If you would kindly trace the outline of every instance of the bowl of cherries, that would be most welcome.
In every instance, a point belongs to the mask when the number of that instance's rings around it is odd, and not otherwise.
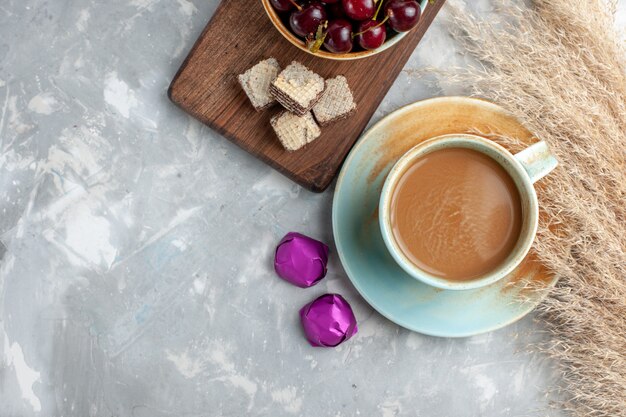
[[[383,51],[398,43],[407,33],[417,25],[429,0],[262,0],[263,5],[273,24],[289,42],[302,50],[320,57],[337,60],[347,60],[363,58]]]

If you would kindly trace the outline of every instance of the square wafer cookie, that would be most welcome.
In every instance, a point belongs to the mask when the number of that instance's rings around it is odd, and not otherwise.
[[[269,107],[276,102],[275,98],[269,93],[270,84],[276,77],[280,71],[280,66],[275,58],[270,58],[260,62],[246,71],[246,72],[238,76],[239,82],[256,111],[261,111]]]
[[[325,83],[323,78],[303,65],[294,61],[281,72],[271,84],[270,88],[270,92],[283,107],[290,111],[299,115],[303,115],[309,111],[321,97],[325,87]]]
[[[326,80],[326,88],[320,100],[314,105],[312,110],[317,121],[321,126],[325,126],[333,122],[349,117],[357,108],[353,95],[346,78],[340,75],[332,79]]]
[[[292,113],[288,111],[284,111],[271,118],[270,122],[276,134],[284,148],[289,151],[294,151],[313,141],[321,135],[321,131],[310,112],[305,113],[305,115],[301,116]]]

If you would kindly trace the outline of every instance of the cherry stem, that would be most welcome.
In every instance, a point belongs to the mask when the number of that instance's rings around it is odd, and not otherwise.
[[[353,34],[352,33],[352,38],[354,38],[367,32],[371,30],[379,27],[383,25],[389,18],[389,16],[386,16],[380,23],[374,26],[370,27],[365,30],[364,31]]]
[[[377,9],[372,19],[373,21],[377,20],[377,17],[381,9],[382,5],[385,1],[386,0],[378,0],[379,2]]]
[[[292,3],[298,10],[298,11],[302,11],[302,7],[297,3],[296,2],[295,0],[289,0],[291,4]]]

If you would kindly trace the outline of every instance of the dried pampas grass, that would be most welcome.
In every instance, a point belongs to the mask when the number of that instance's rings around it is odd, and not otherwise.
[[[548,142],[562,165],[545,180],[539,201],[548,214],[542,221],[535,249],[540,260],[560,278],[559,284],[539,309],[552,336],[544,350],[560,361],[565,399],[561,406],[576,416],[626,416],[626,60],[626,56],[613,25],[613,4],[597,0],[534,0],[529,8],[509,0],[502,0],[498,5],[501,10],[499,21],[485,20],[453,11],[452,31],[464,47],[483,66],[463,72],[460,77],[473,85],[475,95],[495,101],[512,112],[539,138]]]

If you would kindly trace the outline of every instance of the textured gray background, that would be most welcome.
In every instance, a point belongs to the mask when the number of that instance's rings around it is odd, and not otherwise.
[[[334,255],[326,281],[311,290],[300,290],[278,279],[271,270],[272,249],[285,232],[295,229],[332,243],[330,220],[332,188],[321,196],[304,191],[168,103],[166,88],[188,50],[217,6],[218,0],[1,0],[0,5],[0,363],[0,416],[134,416],[138,417],[275,415],[340,416],[519,416],[560,415],[545,409],[549,403],[543,392],[556,382],[551,362],[527,352],[530,343],[541,339],[541,329],[531,316],[501,331],[462,340],[437,339],[405,331],[373,312],[354,291]],[[296,312],[300,306],[325,291],[341,292],[351,301],[359,319],[360,334],[338,349],[324,350],[309,347],[301,335]],[[462,93],[433,76],[420,78],[403,72],[374,117],[374,121],[401,105],[435,95]],[[437,21],[413,55],[408,68],[464,64],[441,22]],[[486,1],[473,4],[484,13],[490,10]]]

